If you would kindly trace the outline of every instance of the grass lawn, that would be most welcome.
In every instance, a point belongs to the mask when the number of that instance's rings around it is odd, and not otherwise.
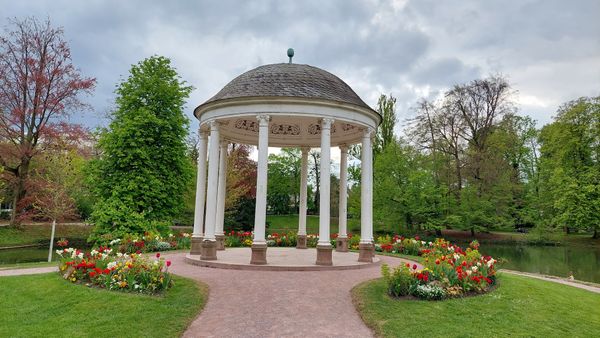
[[[25,276],[0,277],[0,337],[67,337],[71,336],[108,337],[179,337],[189,324],[200,312],[207,300],[208,290],[205,285],[201,285],[192,280],[175,276],[174,280],[175,284],[164,297],[122,293],[72,284],[64,280],[56,273]]]
[[[485,295],[436,302],[395,300],[387,296],[385,282],[381,279],[365,282],[355,287],[352,291],[353,301],[365,323],[375,331],[378,336],[391,337],[502,337],[510,336],[527,337],[598,337],[600,333],[600,295],[572,287],[536,279],[499,273],[499,288]]]
[[[16,246],[20,245],[35,244],[45,240],[49,241],[51,234],[51,224],[41,223],[35,224],[25,224],[18,228],[4,226],[0,226],[0,247]],[[69,238],[85,240],[89,235],[93,227],[89,226],[76,224],[57,224],[55,236],[56,239],[65,238]]]
[[[267,215],[267,222],[269,222],[268,233],[296,231],[298,230],[299,215]],[[307,215],[307,233],[312,234],[319,234],[319,216],[315,215]],[[360,233],[360,221],[355,219],[348,219],[348,232],[353,233]],[[330,233],[338,233],[338,218],[330,218]]]

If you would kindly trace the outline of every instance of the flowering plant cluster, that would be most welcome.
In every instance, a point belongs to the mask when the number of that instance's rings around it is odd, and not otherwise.
[[[245,231],[232,231],[226,233],[224,241],[226,247],[241,247],[245,246],[248,247],[252,245],[253,232]],[[267,245],[271,247],[295,247],[297,243],[297,232],[291,232],[285,233],[272,233],[267,235]],[[317,234],[307,234],[307,247],[316,247],[319,237]],[[335,245],[335,238],[337,238],[337,234],[332,234],[331,239],[332,245]]]
[[[176,234],[170,233],[164,237],[158,233],[151,232],[147,232],[142,236],[128,234],[122,238],[113,239],[106,245],[120,252],[127,253],[138,253],[162,251],[181,249],[189,249],[191,246],[191,233],[181,232]]]
[[[418,243],[419,253],[424,259],[423,268],[407,263],[393,269],[386,265],[382,265],[382,273],[388,285],[388,293],[395,297],[411,295],[424,299],[440,299],[474,293],[482,293],[488,291],[495,284],[496,276],[495,264],[498,262],[490,256],[483,256],[478,252],[479,244],[474,240],[466,250],[443,239],[438,239],[434,242],[424,244],[415,239]],[[398,243],[402,243],[407,239],[403,239]],[[415,244],[411,238],[410,243]]]
[[[83,283],[89,286],[94,286],[108,289],[151,294],[163,292],[172,286],[172,280],[168,268],[172,263],[160,258],[160,253],[156,254],[154,260],[143,255],[134,253],[130,254],[118,252],[108,247],[100,247],[89,252],[85,252],[74,248],[67,248],[55,251],[60,258],[59,271],[64,278],[74,283]]]
[[[378,237],[375,246],[375,250],[379,252],[399,253],[403,254],[412,255],[420,255],[421,250],[428,247],[432,245],[432,242],[426,242],[421,240],[419,236],[415,236],[414,238],[406,238],[403,236],[394,235],[396,236],[385,235],[385,236]]]

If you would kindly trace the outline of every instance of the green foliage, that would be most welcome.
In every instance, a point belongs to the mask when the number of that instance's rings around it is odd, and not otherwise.
[[[183,112],[184,103],[192,88],[184,84],[166,57],[153,56],[131,67],[129,78],[118,85],[116,102],[117,108],[112,115],[112,120],[107,130],[103,130],[99,135],[98,148],[102,150],[102,155],[90,165],[90,181],[93,182],[94,193],[99,198],[92,217],[96,227],[92,240],[114,231],[120,236],[126,233],[142,233],[147,230],[155,230],[160,222],[171,222],[180,212],[184,204],[183,197],[193,172],[190,161],[186,154],[186,143],[187,129],[189,122]]]
[[[388,287],[388,293],[393,296],[396,297],[406,296],[410,294],[411,285],[413,284],[413,278],[411,274],[410,269],[403,264],[391,270],[387,264],[383,264],[381,268],[382,274],[385,281]]]
[[[268,174],[267,203],[270,211],[275,214],[288,214],[297,212],[299,203],[301,155],[300,149],[295,148],[282,148],[281,153],[269,155]]]
[[[541,149],[540,168],[542,201],[546,201],[541,205],[544,213],[551,217],[553,225],[580,230],[594,229],[596,237],[600,228],[600,97],[594,98],[582,98],[568,103],[561,107],[555,120],[552,124],[545,126],[540,133]]]

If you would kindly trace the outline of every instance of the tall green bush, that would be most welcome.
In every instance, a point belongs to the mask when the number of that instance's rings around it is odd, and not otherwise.
[[[189,121],[183,112],[184,103],[192,89],[179,76],[168,58],[155,55],[132,66],[129,77],[119,85],[116,91],[116,109],[112,114],[112,119],[108,128],[99,133],[98,147],[102,155],[90,164],[89,171],[93,190],[98,199],[91,217],[96,226],[90,240],[97,240],[110,234],[141,233],[151,230],[160,230],[160,224],[171,222],[180,212],[184,204],[183,197],[193,173],[190,159],[186,156],[186,140]]]

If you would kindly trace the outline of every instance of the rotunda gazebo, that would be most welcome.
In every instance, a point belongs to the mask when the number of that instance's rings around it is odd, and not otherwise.
[[[372,138],[381,118],[379,114],[368,106],[345,82],[329,72],[312,66],[292,63],[293,49],[287,51],[291,62],[259,66],[236,77],[214,96],[196,108],[194,114],[200,122],[199,158],[194,222],[191,255],[200,255],[201,260],[217,260],[217,250],[224,250],[223,238],[227,144],[234,143],[256,145],[258,150],[255,218],[251,259],[250,264],[267,264],[266,224],[267,172],[268,147],[299,147],[302,153],[301,166],[300,202],[297,249],[306,249],[307,178],[309,148],[321,148],[320,176],[319,235],[316,259],[316,265],[332,265],[332,247],[330,241],[330,183],[331,147],[336,146],[341,150],[339,206],[339,232],[336,244],[336,251],[348,251],[347,222],[347,157],[349,145],[361,143],[361,237],[358,257],[359,262],[371,262],[373,254],[372,197]],[[206,160],[208,150],[208,165]]]

